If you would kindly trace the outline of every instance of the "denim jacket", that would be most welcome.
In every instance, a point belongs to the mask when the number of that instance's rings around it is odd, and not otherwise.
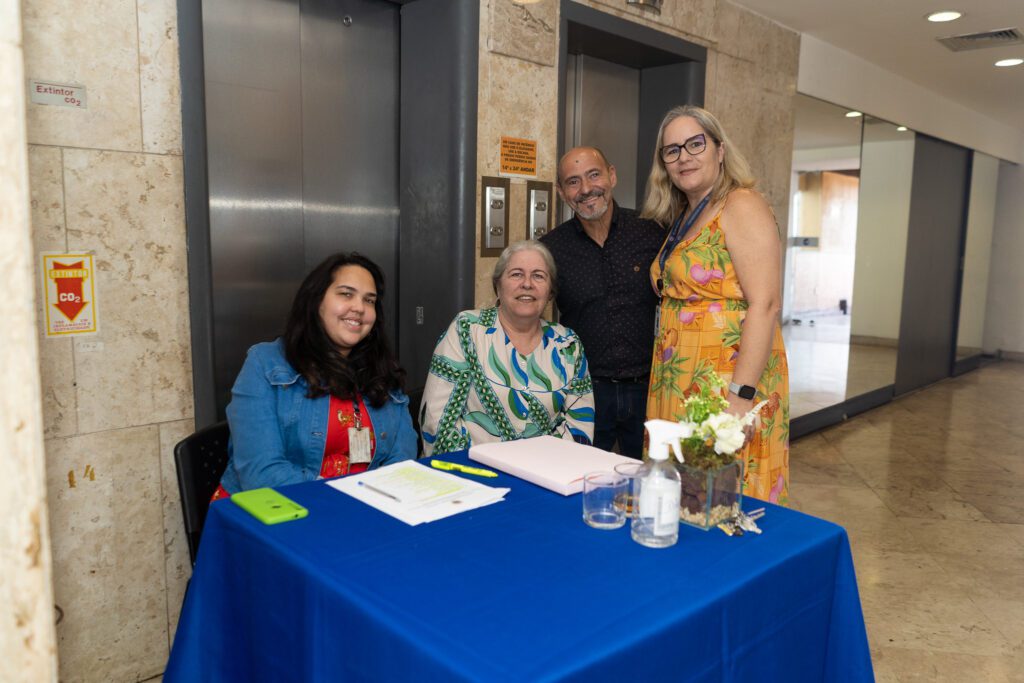
[[[308,383],[286,360],[282,339],[251,346],[232,390],[232,399],[226,410],[230,429],[229,459],[221,484],[230,493],[262,487],[272,487],[314,480],[319,476],[326,441],[330,398],[327,394],[314,399],[307,398]],[[416,457],[417,436],[412,424],[408,397],[400,391],[392,391],[386,403],[379,408],[366,403],[377,446],[369,469]]]

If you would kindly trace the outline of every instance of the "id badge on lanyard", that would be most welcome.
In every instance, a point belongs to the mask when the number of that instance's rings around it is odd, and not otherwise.
[[[358,395],[353,399],[354,419],[355,425],[348,428],[349,454],[349,463],[354,464],[367,463],[371,462],[372,458],[370,434],[370,429],[362,426],[359,399]]]

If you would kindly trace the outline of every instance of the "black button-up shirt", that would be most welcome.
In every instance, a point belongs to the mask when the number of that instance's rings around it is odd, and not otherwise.
[[[610,231],[603,248],[589,237],[576,217],[560,225],[540,240],[554,255],[557,268],[557,303],[561,323],[573,329],[581,337],[591,376],[601,378],[625,378],[646,375],[650,369],[654,338],[655,311],[658,301],[649,281],[649,267],[657,256],[665,237],[665,231],[654,221],[639,218],[636,211],[614,205]]]

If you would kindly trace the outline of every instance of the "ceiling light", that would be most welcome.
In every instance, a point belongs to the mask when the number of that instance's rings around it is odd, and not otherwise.
[[[863,116],[862,112],[856,111],[850,111],[844,115],[848,118],[854,118]]]
[[[1024,63],[1024,59],[1018,58],[1008,58],[1010,59],[1005,59],[995,62],[995,66],[1000,67],[1007,67],[1016,66]]]
[[[895,129],[900,132],[904,132],[908,130],[909,129],[905,126],[899,126]]]
[[[960,12],[949,10],[945,11],[939,11],[930,14],[926,17],[928,21],[937,23],[954,21],[962,16]]]

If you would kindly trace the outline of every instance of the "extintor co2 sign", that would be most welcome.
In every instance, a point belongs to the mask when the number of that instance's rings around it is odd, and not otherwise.
[[[31,102],[37,104],[81,108],[87,108],[86,88],[80,85],[70,84],[63,84],[34,80],[29,80],[29,94]]]
[[[54,254],[42,254],[42,267],[46,331],[46,337],[91,334],[98,332],[98,320],[95,291],[93,254]]]

